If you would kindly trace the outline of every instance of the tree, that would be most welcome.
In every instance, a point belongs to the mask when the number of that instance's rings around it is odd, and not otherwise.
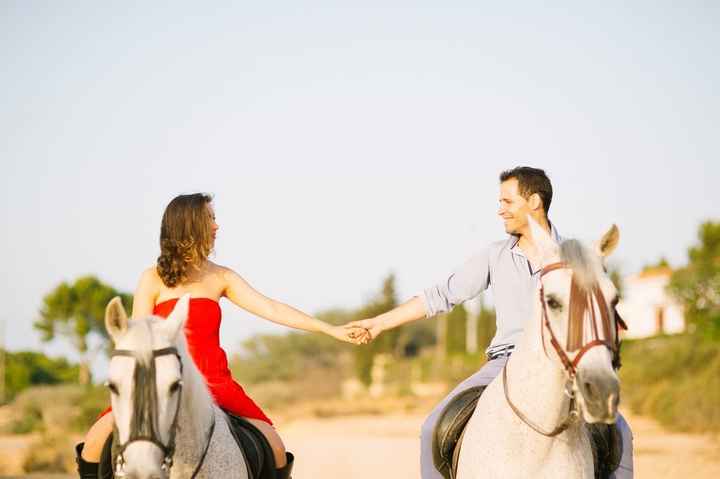
[[[700,225],[698,232],[699,244],[688,249],[688,264],[684,267],[673,272],[668,288],[671,293],[683,303],[686,321],[696,332],[705,337],[716,340],[720,339],[720,222],[708,221]]]
[[[39,317],[34,323],[34,328],[41,332],[43,342],[52,341],[58,336],[68,339],[80,355],[79,380],[80,384],[89,384],[90,380],[89,363],[92,357],[109,344],[107,340],[108,336],[104,326],[105,307],[113,297],[120,295],[127,310],[132,305],[132,295],[121,292],[102,282],[94,276],[79,277],[73,284],[62,283],[44,297]]]
[[[494,309],[483,306],[479,312],[477,333],[478,349],[480,351],[484,351],[490,344],[496,332],[496,315]]]
[[[291,332],[283,335],[271,334],[255,335],[241,343],[241,351],[232,358],[231,367],[234,376],[244,384],[255,384],[274,381],[293,381],[305,377],[310,370],[327,370],[337,368],[339,356],[349,351],[352,346],[325,335],[302,332]],[[322,321],[337,325],[346,323],[355,317],[348,311],[336,309],[317,313],[315,316]]]
[[[76,381],[78,377],[78,366],[70,363],[64,358],[50,358],[39,352],[21,351],[19,352],[6,352],[6,383],[7,391],[6,400],[12,400],[17,393],[31,386],[42,384],[53,384]]]
[[[607,275],[614,285],[617,291],[618,297],[622,297],[624,294],[624,283],[621,268],[616,264],[611,263],[607,267]]]
[[[465,353],[466,347],[466,339],[468,314],[464,306],[461,304],[454,307],[446,316],[446,352],[447,356]]]
[[[391,353],[395,355],[402,354],[398,346],[400,343],[400,328],[394,328],[394,329],[386,331],[369,344],[355,349],[355,367],[357,376],[364,384],[369,385],[371,382],[371,372],[375,354],[380,353]],[[356,311],[355,319],[364,319],[373,317],[393,309],[397,305],[397,301],[395,289],[395,278],[394,274],[390,274],[383,282],[382,288],[380,293],[366,304]]]

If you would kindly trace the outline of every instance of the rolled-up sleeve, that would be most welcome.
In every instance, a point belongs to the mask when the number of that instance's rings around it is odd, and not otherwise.
[[[444,281],[424,290],[421,296],[424,302],[426,314],[428,318],[440,313],[448,312],[455,306],[476,296],[481,292],[488,288],[490,280],[490,267],[489,263],[490,251],[486,248],[472,257],[448,276]]]

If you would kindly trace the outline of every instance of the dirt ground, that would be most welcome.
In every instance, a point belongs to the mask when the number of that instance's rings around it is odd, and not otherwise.
[[[296,478],[328,479],[341,477],[347,479],[374,478],[419,479],[419,432],[423,416],[400,416],[365,416],[345,418],[297,420],[287,424],[280,424],[279,428],[288,449],[297,454]],[[660,428],[654,421],[640,417],[626,416],[633,429],[635,453],[635,479],[673,478],[678,477],[698,479],[720,478],[720,442],[705,436],[668,433]]]
[[[294,479],[361,479],[372,478],[419,479],[419,432],[423,417],[419,415],[387,415],[383,416],[355,416],[324,419],[310,418],[278,423],[278,427],[288,449],[297,455]],[[635,452],[635,477],[639,479],[672,478],[676,477],[698,479],[720,478],[720,441],[706,436],[670,433],[661,429],[654,421],[640,417],[626,416],[633,429]],[[17,459],[23,441],[21,437],[0,437],[0,461]],[[43,475],[31,475],[32,478],[51,477],[55,479],[68,479],[73,476]]]

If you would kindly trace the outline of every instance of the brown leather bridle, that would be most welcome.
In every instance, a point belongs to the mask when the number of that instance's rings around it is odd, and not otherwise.
[[[544,351],[547,357],[547,351],[545,345],[545,329],[550,333],[550,342],[567,373],[570,379],[574,379],[577,372],[577,367],[581,359],[590,349],[600,346],[604,346],[616,357],[619,352],[619,328],[626,329],[628,328],[613,306],[613,324],[611,324],[610,312],[601,289],[597,283],[592,286],[589,291],[582,290],[576,285],[574,277],[571,286],[570,309],[575,301],[584,301],[581,311],[588,311],[590,318],[590,341],[584,342],[584,329],[585,319],[584,315],[574,316],[572,308],[569,313],[568,324],[568,336],[565,349],[561,346],[550,324],[542,279],[547,274],[553,271],[570,268],[565,262],[557,262],[545,266],[540,273],[540,300],[542,305],[541,326],[541,338]],[[600,327],[603,333],[603,338],[599,336],[598,319],[595,310],[596,303],[600,313]],[[580,349],[571,362],[567,353]],[[613,332],[614,328],[614,340],[611,340]]]
[[[545,344],[545,329],[550,334],[550,341],[568,376],[565,393],[570,399],[569,410],[565,419],[551,431],[546,431],[530,420],[510,399],[507,382],[507,364],[503,369],[503,385],[505,398],[513,412],[529,427],[544,436],[553,437],[565,431],[578,416],[575,394],[571,387],[576,377],[578,364],[583,356],[592,348],[602,346],[608,348],[613,355],[613,366],[619,367],[619,330],[628,328],[613,306],[613,325],[610,324],[610,312],[599,285],[595,284],[587,291],[580,288],[572,277],[568,324],[568,337],[566,343],[567,350],[571,352],[580,349],[573,360],[569,358],[566,349],[561,346],[551,326],[547,309],[542,278],[550,272],[562,269],[571,269],[567,263],[557,262],[545,266],[539,274],[540,300],[542,305],[541,324],[541,340],[545,354],[549,358]],[[585,313],[590,315],[590,341],[584,342]],[[596,303],[600,312],[600,324],[603,334],[603,339],[599,336],[598,319],[594,309]],[[580,302],[577,310],[573,310],[573,303]],[[614,341],[610,340],[613,326],[615,334]],[[586,312],[575,316],[575,311]]]

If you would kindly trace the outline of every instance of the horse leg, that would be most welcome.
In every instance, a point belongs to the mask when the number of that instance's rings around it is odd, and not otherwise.
[[[276,466],[279,469],[285,466],[287,461],[286,454],[286,450],[282,440],[273,426],[264,421],[245,417],[244,419],[251,423],[261,431],[270,444],[274,455]]]

